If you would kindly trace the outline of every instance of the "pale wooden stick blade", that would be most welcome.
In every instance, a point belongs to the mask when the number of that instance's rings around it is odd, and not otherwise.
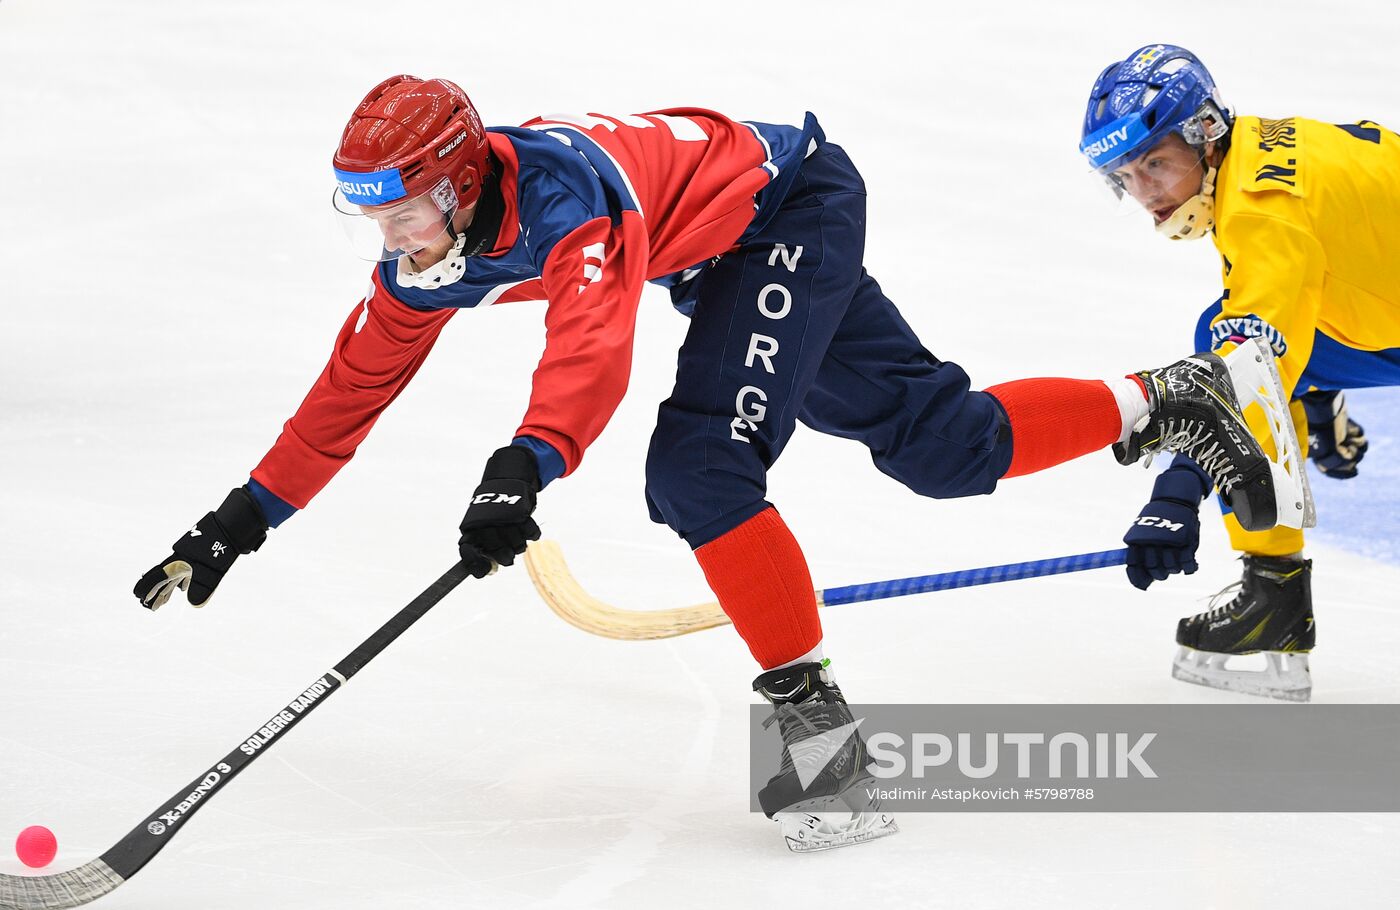
[[[527,570],[539,594],[556,614],[570,624],[592,634],[618,640],[651,640],[675,637],[727,624],[729,620],[717,603],[711,602],[676,609],[641,611],[618,609],[591,596],[579,585],[570,572],[558,544],[552,541],[542,540],[530,543],[524,558]]]

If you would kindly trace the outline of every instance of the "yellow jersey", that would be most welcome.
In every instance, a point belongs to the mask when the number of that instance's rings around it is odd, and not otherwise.
[[[1286,394],[1302,393],[1310,387],[1333,389],[1400,384],[1400,136],[1374,123],[1332,124],[1302,118],[1270,119],[1239,117],[1216,181],[1214,240],[1223,260],[1224,292],[1218,312],[1209,317],[1210,349],[1217,350],[1258,334],[1274,346]]]
[[[1225,293],[1202,317],[1197,327],[1196,350],[1224,351],[1253,336],[1263,336],[1274,348],[1286,395],[1293,396],[1315,388],[1334,390],[1400,384],[1400,136],[1374,123],[1332,124],[1302,118],[1270,119],[1239,116],[1216,180],[1214,241],[1222,257]],[[1265,532],[1245,532],[1226,508],[1226,525],[1234,549],[1275,557],[1302,550],[1303,532],[1281,527]],[[1274,447],[1258,408],[1249,411],[1249,424],[1271,455]],[[1308,428],[1301,404],[1293,402],[1292,415],[1300,445],[1306,452]]]

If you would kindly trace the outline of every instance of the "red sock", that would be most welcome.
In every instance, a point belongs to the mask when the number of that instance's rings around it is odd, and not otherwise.
[[[1014,477],[1037,472],[1103,448],[1117,441],[1122,431],[1123,419],[1113,393],[1103,381],[1056,378],[1037,378],[1012,381],[984,390],[998,399],[1005,409],[1011,424],[1014,457],[1004,477]]]
[[[821,628],[810,573],[800,546],[775,509],[769,508],[695,551],[695,555],[722,608],[765,671],[797,658],[812,650],[822,640]]]

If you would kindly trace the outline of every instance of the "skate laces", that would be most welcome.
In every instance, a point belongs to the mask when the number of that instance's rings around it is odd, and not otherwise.
[[[819,709],[836,706],[825,703],[817,692],[813,692],[808,697],[797,703],[786,702],[776,705],[774,712],[761,724],[765,730],[775,721],[779,722],[786,748],[783,770],[791,766],[814,767],[824,763],[829,757],[829,746],[816,737],[836,726],[831,723],[830,712]],[[803,727],[806,732],[805,736],[797,736]]]
[[[1237,601],[1243,587],[1243,580],[1238,580],[1229,584],[1211,596],[1207,606],[1207,611],[1199,616],[1208,620],[1213,619],[1225,614]],[[1221,600],[1227,598],[1223,604],[1217,605]]]
[[[1240,479],[1229,453],[1212,434],[1206,422],[1202,420],[1183,420],[1179,422],[1174,418],[1162,422],[1159,442],[1142,450],[1150,455],[1164,450],[1181,453],[1189,457],[1210,475],[1223,495],[1229,496],[1236,482]]]
[[[780,722],[780,728],[786,733],[790,726],[786,724],[781,724],[783,718],[796,718],[797,722],[808,729],[813,736],[825,731],[813,723],[799,707],[811,704],[814,700],[818,700],[818,706],[824,705],[825,701],[820,701],[819,693],[813,692],[799,702],[783,702],[775,705],[774,712],[765,719],[762,724],[763,729],[767,729],[776,721]]]

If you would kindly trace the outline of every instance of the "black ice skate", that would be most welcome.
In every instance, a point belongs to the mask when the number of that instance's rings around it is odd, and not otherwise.
[[[1173,665],[1173,677],[1187,682],[1301,703],[1310,699],[1311,683],[1308,655],[1316,641],[1310,589],[1311,561],[1245,555],[1243,578],[1216,595],[1217,600],[1234,593],[1230,603],[1180,621],[1176,638],[1180,647]],[[1226,669],[1226,662],[1232,657],[1263,652],[1268,663],[1264,670]]]
[[[892,815],[881,811],[879,801],[869,798],[874,778],[865,770],[868,760],[865,745],[842,695],[822,663],[810,662],[767,672],[755,679],[754,687],[776,710],[764,723],[765,729],[776,719],[784,742],[783,759],[778,773],[760,790],[757,798],[766,815],[780,822],[787,845],[793,852],[810,852],[864,842],[898,832]]]
[[[1208,473],[1246,531],[1266,530],[1278,525],[1294,528],[1315,526],[1312,496],[1272,351],[1260,338],[1245,341],[1224,358],[1202,352],[1164,368],[1137,373],[1149,392],[1149,413],[1125,443],[1114,444],[1114,452],[1121,464],[1129,464],[1162,451],[1179,452],[1191,458]],[[1247,426],[1242,411],[1255,402],[1265,409],[1278,460],[1271,461]]]

